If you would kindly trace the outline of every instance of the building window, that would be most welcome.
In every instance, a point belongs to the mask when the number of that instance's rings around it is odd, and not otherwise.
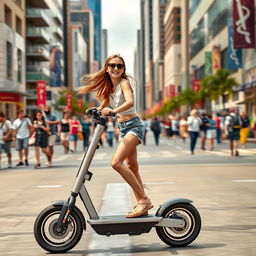
[[[19,48],[17,51],[18,68],[17,77],[17,81],[20,83],[22,83],[22,52]]]
[[[11,43],[7,42],[6,43],[6,48],[7,64],[6,62],[7,66],[6,64],[7,72],[7,79],[12,79],[12,47]]]
[[[238,101],[239,99],[239,92],[234,92],[232,96],[232,100],[234,101]]]
[[[74,41],[75,44],[75,52],[78,52],[78,35],[76,31],[75,33],[75,40],[74,38],[75,42]]]
[[[14,0],[15,3],[20,7],[21,7],[21,0]]]
[[[22,35],[22,23],[21,19],[17,16],[16,17],[16,32],[21,35]]]
[[[12,27],[12,19],[11,15],[12,17],[11,9],[9,8],[5,5],[4,9],[5,19],[5,24],[6,24],[10,27]]]

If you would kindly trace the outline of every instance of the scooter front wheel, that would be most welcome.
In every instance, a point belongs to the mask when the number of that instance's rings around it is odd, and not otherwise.
[[[41,247],[49,252],[54,253],[59,253],[66,252],[73,248],[79,241],[82,235],[83,231],[83,227],[82,222],[77,213],[75,208],[72,210],[67,221],[67,225],[61,230],[57,229],[57,223],[62,207],[63,206],[53,206],[53,205],[44,209],[38,216],[35,222],[34,227],[34,235],[36,240]]]
[[[167,218],[172,218],[179,219],[183,220],[185,224],[183,228],[171,227],[156,227],[156,230],[159,237],[163,242],[174,247],[180,247],[185,246],[191,243],[195,240],[199,233],[201,228],[201,220],[200,215],[196,208],[193,205],[185,203],[178,203],[173,205],[166,207],[161,215],[162,217]]]

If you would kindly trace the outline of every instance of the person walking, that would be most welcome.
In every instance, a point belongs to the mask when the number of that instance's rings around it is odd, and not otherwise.
[[[106,128],[107,138],[108,145],[111,147],[113,147],[114,132],[114,128],[115,126],[114,121],[112,117],[109,117],[108,119]]]
[[[90,129],[91,123],[87,115],[84,115],[82,120],[80,122],[82,127],[83,141],[83,149],[84,151],[88,148],[89,144],[90,132],[91,134]]]
[[[239,156],[239,150],[238,152],[239,145],[240,133],[240,129],[242,125],[242,122],[240,117],[235,109],[231,109],[230,112],[230,114],[226,116],[225,123],[225,132],[227,136],[228,134],[229,144],[229,145],[231,156]]]
[[[209,119],[206,113],[203,113],[201,117],[201,120],[202,122],[200,126],[200,130],[201,144],[201,149],[204,150],[206,149],[206,138],[207,130],[209,126]]]
[[[58,127],[58,133],[60,137],[62,146],[63,146],[64,150],[64,154],[68,154],[69,150],[69,142],[70,126],[70,122],[71,122],[70,118],[70,114],[67,112],[66,111],[63,115],[63,120],[62,118]]]
[[[8,168],[11,168],[12,166],[12,160],[11,147],[11,143],[13,140],[13,134],[14,130],[12,125],[10,121],[6,119],[4,113],[2,112],[0,112],[0,170],[1,168],[1,156],[3,152],[5,152],[7,156],[8,160]]]
[[[35,131],[35,145],[34,143],[35,153],[36,163],[34,167],[39,169],[41,165],[40,160],[40,153],[39,148],[41,148],[43,153],[45,154],[47,159],[46,166],[48,167],[52,167],[52,158],[50,153],[48,150],[48,138],[50,131],[49,125],[47,123],[44,118],[43,113],[39,110],[35,112],[33,123],[33,127]]]
[[[70,150],[72,153],[77,151],[78,132],[82,130],[81,125],[75,114],[73,117],[72,115],[72,120],[70,122],[70,134],[69,138],[70,144]]]
[[[28,166],[29,164],[28,160],[29,150],[29,145],[28,143],[30,134],[33,127],[31,122],[29,118],[25,116],[24,110],[19,110],[18,113],[18,117],[13,123],[14,133],[16,136],[16,149],[18,152],[19,156],[19,160],[18,164],[15,165],[18,166],[24,166],[23,157],[25,154],[25,165]]]
[[[179,126],[179,133],[183,141],[184,144],[186,142],[186,138],[189,136],[188,131],[188,125],[186,116],[185,115],[180,119]]]
[[[240,143],[242,144],[242,148],[245,149],[246,147],[247,137],[249,132],[250,122],[249,118],[246,113],[247,112],[243,111],[240,116],[242,123],[240,131]]]
[[[154,135],[155,143],[158,147],[159,143],[159,139],[161,132],[161,128],[159,119],[156,117],[154,117],[151,121],[150,127]]]
[[[147,132],[149,129],[149,125],[148,121],[144,115],[143,115],[141,119],[142,119],[143,124],[145,128],[145,134],[143,140],[143,144],[145,147],[146,143],[146,140]]]
[[[57,118],[57,117],[52,111],[50,106],[46,106],[46,107],[43,113],[44,115],[44,117],[49,126],[50,130],[50,134],[48,138],[48,143],[49,151],[51,155],[52,159],[53,157],[54,151],[54,147],[56,142],[57,134],[57,127],[60,122],[59,121]]]
[[[137,159],[137,146],[142,143],[145,130],[144,125],[136,113],[134,105],[134,96],[135,90],[132,89],[128,76],[125,72],[126,68],[124,60],[120,55],[116,54],[107,58],[103,68],[95,74],[85,75],[81,80],[84,85],[79,91],[80,94],[96,91],[98,99],[101,103],[97,110],[102,111],[102,115],[105,116],[111,112],[117,115],[118,126],[120,133],[121,140],[112,159],[112,166],[124,179],[132,188],[137,202],[132,211],[128,213],[127,218],[134,218],[149,214],[148,210],[152,208],[153,206],[149,197],[145,193],[144,188],[140,174]],[[123,164],[125,160],[127,162],[127,166]],[[110,104],[111,108],[108,107]]]
[[[190,150],[192,155],[194,155],[194,152],[197,140],[200,130],[200,125],[202,124],[202,120],[198,117],[198,113],[196,109],[192,109],[194,110],[191,110],[190,115],[187,122],[188,124],[188,129],[190,137]]]
[[[214,120],[216,124],[216,140],[219,145],[221,143],[222,129],[221,120],[220,113],[216,113],[216,115],[214,119]]]
[[[216,137],[216,122],[212,117],[211,115],[208,115],[209,123],[208,130],[207,128],[206,136],[209,142],[210,150],[213,151],[214,149],[214,140]]]
[[[177,116],[173,116],[172,120],[171,121],[172,136],[174,143],[176,140],[177,136],[179,136],[179,121]]]

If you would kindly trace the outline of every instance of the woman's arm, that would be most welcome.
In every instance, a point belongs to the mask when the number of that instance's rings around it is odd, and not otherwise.
[[[101,103],[99,107],[97,109],[100,111],[106,107],[108,107],[110,102],[110,100],[108,99],[104,99]]]

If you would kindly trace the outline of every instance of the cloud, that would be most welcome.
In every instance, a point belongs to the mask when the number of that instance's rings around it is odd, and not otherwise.
[[[137,30],[140,26],[140,0],[102,0],[102,27],[108,29],[108,51],[109,55],[116,53],[120,53],[124,58],[126,62],[127,68],[127,72],[131,74],[133,73],[133,69],[134,51],[136,47],[137,43]]]

